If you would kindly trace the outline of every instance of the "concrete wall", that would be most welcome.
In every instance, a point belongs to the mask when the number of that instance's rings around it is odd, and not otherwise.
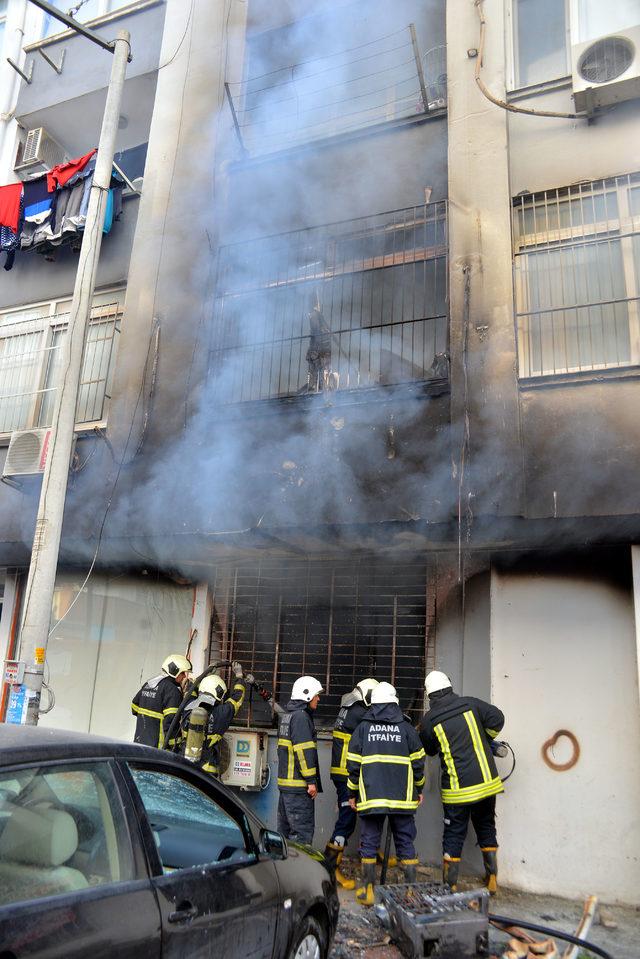
[[[502,881],[533,891],[576,897],[595,894],[607,901],[640,903],[640,821],[636,812],[640,785],[640,720],[633,601],[629,583],[616,583],[607,574],[552,573],[541,567],[534,573],[502,573],[494,569],[491,584],[491,613],[492,698],[506,713],[505,737],[517,752],[517,770],[498,803]],[[573,731],[582,749],[578,763],[566,772],[553,771],[542,760],[541,747],[559,728]],[[566,762],[572,753],[567,740],[561,740],[554,752],[555,762]]]

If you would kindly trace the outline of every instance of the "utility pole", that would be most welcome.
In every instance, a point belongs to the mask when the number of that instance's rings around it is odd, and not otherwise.
[[[36,726],[38,720],[64,510],[85,341],[91,311],[107,201],[127,63],[130,58],[130,34],[121,30],[116,40],[109,43],[41,0],[30,1],[114,54],[83,238],[79,258],[67,333],[63,340],[60,368],[61,374],[57,391],[47,459],[43,477],[25,597],[20,639],[20,656],[25,665],[24,683],[27,708],[23,713],[23,723]]]

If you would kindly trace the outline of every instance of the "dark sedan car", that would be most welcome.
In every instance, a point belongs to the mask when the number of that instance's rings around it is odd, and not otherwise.
[[[258,959],[325,959],[336,927],[339,908],[334,884],[324,865],[264,826],[233,794],[182,759],[154,749],[63,731],[5,725],[0,727],[0,955],[5,959],[72,957],[138,959],[254,957]]]

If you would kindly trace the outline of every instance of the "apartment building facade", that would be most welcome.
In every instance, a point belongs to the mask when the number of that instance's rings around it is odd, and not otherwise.
[[[173,647],[189,649],[196,663],[240,657],[283,700],[295,675],[311,671],[326,684],[320,725],[329,728],[341,695],[363,674],[392,678],[412,718],[423,710],[421,675],[433,665],[449,671],[457,689],[502,705],[519,764],[499,808],[504,881],[527,888],[633,902],[637,887],[640,832],[633,810],[640,788],[638,673],[638,441],[637,415],[640,156],[633,134],[640,111],[631,65],[581,92],[577,64],[601,38],[614,35],[633,45],[640,22],[632,2],[613,3],[604,23],[597,3],[523,0],[377,3],[266,3],[91,0],[79,13],[108,39],[123,25],[133,37],[115,160],[127,179],[120,216],[104,240],[86,355],[47,665],[53,706],[40,722],[130,737],[129,697]],[[81,156],[95,146],[111,58],[80,37],[59,32],[26,2],[9,0],[5,10],[2,69],[2,183],[11,182],[27,132],[41,128],[66,156]],[[5,450],[15,432],[46,429],[77,255],[70,245],[18,253],[0,284],[0,416]],[[39,491],[38,478],[9,474],[0,489],[0,562],[5,570],[0,638],[8,658],[19,658],[19,607]],[[420,817],[420,855],[438,860],[440,813],[435,766]],[[272,719],[262,703],[250,702],[240,720],[266,734],[273,764]],[[265,818],[274,818],[274,786],[247,797]],[[330,797],[320,808],[317,842],[323,841],[334,811]],[[5,54],[32,80],[18,77]]]

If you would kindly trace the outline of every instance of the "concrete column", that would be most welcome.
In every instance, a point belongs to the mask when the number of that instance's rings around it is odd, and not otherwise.
[[[110,421],[114,423],[115,444],[121,447],[127,436],[137,403],[137,427],[142,423],[144,402],[138,401],[143,370],[156,323],[160,323],[156,400],[145,440],[179,434],[195,403],[198,384],[206,368],[207,348],[206,331],[210,314],[217,238],[215,168],[228,116],[223,83],[229,75],[229,58],[242,55],[236,37],[243,36],[247,5],[239,0],[224,2],[168,0],[144,183],[130,267],[114,394],[114,409]],[[136,448],[140,428],[134,429],[129,453]]]
[[[634,544],[631,549],[633,580],[634,608],[635,616],[636,648],[636,658],[638,673],[638,689],[640,695],[640,546]]]
[[[211,617],[213,608],[212,595],[209,585],[205,583],[200,583],[194,589],[194,597],[191,624],[191,630],[197,629],[197,633],[191,645],[191,661],[193,665],[194,675],[198,675],[207,665],[207,657],[210,629]]]
[[[468,422],[468,442],[464,458],[465,482],[461,491],[463,517],[468,509],[500,516],[521,512],[521,458],[517,382],[516,377],[507,126],[506,112],[485,99],[474,80],[475,60],[466,52],[479,44],[479,20],[473,0],[453,0],[447,4],[448,146],[451,346],[452,366],[452,418],[454,425],[454,478],[459,481],[465,426]],[[500,97],[505,91],[504,12],[501,4],[489,4],[483,78],[492,91]]]

